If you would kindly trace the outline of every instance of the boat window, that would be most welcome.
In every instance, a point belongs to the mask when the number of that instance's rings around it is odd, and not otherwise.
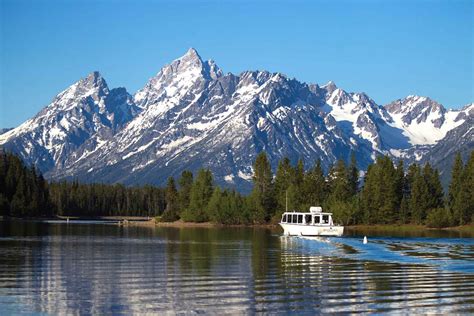
[[[295,214],[293,214],[292,218],[293,216],[293,220],[292,223],[297,223],[297,215]]]
[[[314,224],[319,224],[320,222],[320,216],[318,215],[316,216],[314,216]]]
[[[298,215],[298,223],[303,223],[303,215]]]
[[[305,220],[306,224],[311,224],[311,215],[305,215]]]
[[[288,223],[292,223],[292,217],[289,213],[287,216],[287,221]]]
[[[322,223],[324,224],[328,224],[329,222],[329,215],[323,215],[322,218]]]
[[[285,213],[283,216],[282,222],[285,222],[283,223],[287,222],[287,216]]]

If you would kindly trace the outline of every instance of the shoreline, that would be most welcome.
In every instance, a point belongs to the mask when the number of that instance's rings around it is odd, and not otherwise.
[[[138,216],[93,216],[87,217],[58,215],[50,217],[31,217],[21,218],[0,216],[0,220],[25,221],[69,220],[94,221],[106,221],[117,222],[117,225],[126,226],[153,227],[173,227],[177,228],[198,227],[204,228],[225,227],[242,227],[275,228],[279,227],[277,223],[253,224],[246,225],[238,224],[229,225],[210,222],[186,222],[179,220],[172,222],[158,222],[154,217]],[[376,231],[397,230],[406,231],[406,232],[423,230],[426,231],[454,231],[459,232],[474,233],[474,224],[470,224],[461,226],[446,227],[440,228],[433,228],[422,225],[408,224],[376,224],[372,225],[364,224],[359,225],[349,225],[344,227],[349,231],[354,230],[372,230]]]
[[[377,231],[395,230],[410,231],[417,231],[421,230],[428,231],[445,231],[468,232],[474,232],[474,224],[459,226],[439,228],[431,228],[423,225],[405,224],[376,224],[372,225],[356,225],[344,226],[348,231],[353,230],[367,230],[369,229]],[[275,228],[279,227],[278,224],[269,223],[265,224],[237,225],[238,224],[230,225],[208,222],[203,222],[199,223],[195,222],[184,222],[180,220],[173,222],[158,222],[153,219],[148,221],[134,222],[130,222],[127,224],[132,226],[155,227],[173,227],[177,228],[198,227],[208,228],[221,227],[247,227],[270,228]]]
[[[196,227],[207,228],[226,227],[255,228],[255,227],[262,228],[274,228],[279,226],[275,224],[259,224],[241,225],[237,224],[229,225],[217,223],[209,222],[186,222],[179,220],[172,222],[160,222],[153,219],[148,220],[150,221],[142,221],[138,222],[134,221],[129,222],[125,225],[145,227],[163,227],[186,228],[192,228]]]
[[[360,229],[364,229],[381,230],[379,231],[394,229],[406,231],[426,230],[427,231],[447,231],[470,232],[474,232],[474,224],[470,224],[461,226],[457,226],[438,228],[428,227],[424,225],[408,224],[378,224],[370,225],[364,224],[362,225],[354,225],[346,226],[344,227],[350,230],[353,229],[355,230]]]

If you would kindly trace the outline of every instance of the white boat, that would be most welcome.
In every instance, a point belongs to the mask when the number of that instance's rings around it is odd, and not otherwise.
[[[285,235],[290,236],[342,236],[345,227],[338,225],[334,225],[332,217],[332,213],[323,212],[321,207],[310,207],[310,212],[285,212],[282,216],[281,220],[279,224],[283,229]]]

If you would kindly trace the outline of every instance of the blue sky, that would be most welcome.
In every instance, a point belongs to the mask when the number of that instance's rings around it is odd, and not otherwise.
[[[0,127],[13,127],[31,117],[51,101],[55,95],[93,70],[100,70],[110,87],[125,86],[132,94],[142,87],[161,67],[184,54],[189,47],[195,47],[204,59],[214,59],[224,72],[238,73],[245,70],[263,69],[280,72],[303,81],[323,84],[331,80],[345,90],[366,92],[380,105],[411,94],[430,96],[449,108],[456,108],[474,101],[473,61],[474,39],[474,14],[473,1],[210,1],[80,1],[66,0],[47,1],[1,0],[0,72]]]

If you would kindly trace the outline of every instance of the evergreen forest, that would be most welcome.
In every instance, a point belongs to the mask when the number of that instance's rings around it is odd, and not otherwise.
[[[443,227],[464,225],[474,223],[474,150],[467,161],[463,162],[460,153],[455,157],[448,190],[444,193],[438,171],[429,164],[422,165],[416,164],[405,166],[403,161],[394,162],[388,156],[381,156],[363,173],[358,170],[354,154],[348,164],[339,159],[325,174],[319,160],[307,169],[302,160],[293,165],[288,158],[282,158],[273,174],[267,155],[262,151],[254,161],[253,190],[246,196],[234,190],[219,187],[214,184],[212,171],[202,168],[195,174],[185,170],[178,179],[169,178],[165,187],[148,185],[138,186],[126,186],[119,184],[88,184],[75,181],[47,182],[34,166],[27,166],[14,154],[2,152],[0,156],[0,217],[51,217],[56,215],[89,217],[110,216],[145,216],[156,217],[161,221],[212,222],[231,225],[273,223],[278,222],[285,209],[306,211],[312,206],[322,206],[325,210],[333,212],[335,221],[343,225],[374,224],[417,224],[432,227]]]

